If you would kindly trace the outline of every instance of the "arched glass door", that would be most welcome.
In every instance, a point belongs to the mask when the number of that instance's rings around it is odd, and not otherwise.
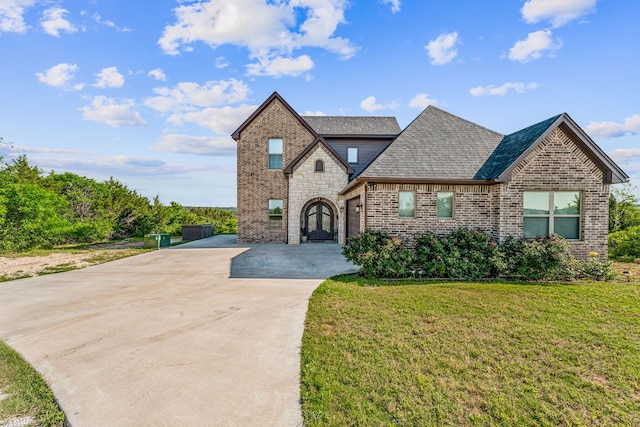
[[[323,202],[315,202],[308,207],[305,214],[306,220],[306,233],[309,240],[334,240],[334,218],[333,211],[329,205]]]

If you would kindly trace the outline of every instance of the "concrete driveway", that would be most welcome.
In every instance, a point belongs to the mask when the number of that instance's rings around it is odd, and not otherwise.
[[[238,246],[232,236],[218,236],[189,244],[70,272],[0,283],[0,338],[22,354],[46,379],[73,427],[128,426],[296,426],[302,423],[299,401],[299,351],[308,299],[322,279],[341,272],[355,272],[355,267],[342,259],[339,245],[329,244]]]

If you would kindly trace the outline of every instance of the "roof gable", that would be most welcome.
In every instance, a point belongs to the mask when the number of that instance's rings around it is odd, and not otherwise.
[[[541,136],[546,135],[552,126],[558,119],[562,115],[558,115],[513,133],[504,137],[497,147],[478,171],[473,179],[485,180],[497,178],[530,148],[535,143],[540,140]]]
[[[312,128],[277,92],[272,92],[274,93],[258,107],[251,116],[244,121],[232,134],[232,138],[236,141],[241,138],[241,134],[252,121],[257,117],[275,100],[277,100],[313,135],[317,136],[316,132]]]
[[[283,172],[286,174],[292,174],[295,168],[307,155],[313,151],[316,147],[321,146],[333,157],[334,157],[334,161],[342,166],[347,174],[353,174],[354,172],[353,168],[340,156],[336,152],[322,137],[318,137],[310,144],[292,161],[284,168]]]
[[[513,169],[547,137],[553,130],[560,127],[573,141],[603,172],[604,183],[620,183],[627,182],[629,178],[624,171],[607,156],[602,150],[567,114],[563,113],[513,133],[504,137],[500,144],[477,173],[474,179],[483,180],[494,180],[498,182],[510,182]]]
[[[451,114],[433,106],[428,106],[359,176],[360,178],[431,179],[472,180],[474,176],[501,141],[503,135]]]
[[[327,136],[356,136],[360,137],[365,136],[374,137],[372,136],[391,137],[398,135],[401,131],[400,127],[395,117],[361,117],[347,116],[343,117],[339,116],[303,116],[302,118],[315,130],[317,134]]]

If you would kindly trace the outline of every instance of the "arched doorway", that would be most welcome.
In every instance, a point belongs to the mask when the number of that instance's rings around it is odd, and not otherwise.
[[[328,204],[321,201],[317,201],[308,206],[305,212],[306,233],[308,240],[312,241],[327,240],[334,240],[334,217],[333,210]]]

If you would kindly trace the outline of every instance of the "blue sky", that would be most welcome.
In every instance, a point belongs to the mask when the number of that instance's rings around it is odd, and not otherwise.
[[[229,136],[273,91],[277,91],[301,114],[396,116],[402,128],[431,104],[496,131],[507,134],[565,111],[630,175],[632,184],[640,183],[640,2],[605,0],[499,0],[488,2],[473,0],[201,0],[108,1],[0,0],[0,135],[5,143],[0,152],[6,161],[22,153],[45,171],[68,171],[102,180],[111,176],[150,198],[158,194],[164,203],[175,201],[188,206],[235,206],[235,143]]]

